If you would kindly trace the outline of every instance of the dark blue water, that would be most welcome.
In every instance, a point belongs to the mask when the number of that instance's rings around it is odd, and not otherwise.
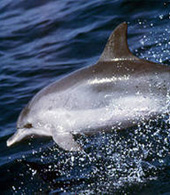
[[[83,0],[79,1],[67,0],[63,1],[43,0],[19,0],[15,1],[9,0],[1,0],[0,5],[0,124],[0,194],[104,194],[170,194],[170,130],[169,119],[166,115],[155,121],[151,121],[136,128],[126,130],[122,132],[115,132],[108,134],[101,134],[90,137],[80,136],[75,139],[84,147],[85,153],[65,152],[57,147],[51,139],[41,138],[35,140],[30,139],[10,148],[6,148],[6,141],[16,130],[16,120],[21,110],[38,91],[50,83],[73,71],[94,63],[98,60],[110,33],[118,24],[124,21],[128,21],[128,42],[131,50],[136,56],[160,63],[170,65],[170,3],[166,1],[136,1],[119,0],[105,1],[96,0],[90,1]]]

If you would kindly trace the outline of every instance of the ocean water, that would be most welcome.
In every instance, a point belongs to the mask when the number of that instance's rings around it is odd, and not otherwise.
[[[91,137],[79,136],[75,139],[83,146],[85,152],[66,152],[61,149],[49,138],[39,138],[26,140],[10,148],[6,147],[6,141],[16,130],[16,121],[20,112],[30,99],[42,88],[52,82],[57,80],[73,71],[95,63],[100,57],[109,35],[118,24],[124,21],[128,22],[128,43],[131,50],[136,56],[159,63],[170,65],[170,5],[169,1],[117,0],[95,0],[91,1],[83,0],[79,1],[67,0],[63,1],[55,0],[19,0],[15,1],[9,0],[1,0],[0,5],[0,194],[119,194],[170,194],[170,127],[168,115],[125,131],[94,135]]]

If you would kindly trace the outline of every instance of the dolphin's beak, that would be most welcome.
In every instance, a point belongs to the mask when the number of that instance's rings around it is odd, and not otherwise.
[[[10,147],[12,145],[16,143],[17,137],[17,132],[7,140],[7,146]]]
[[[24,129],[18,129],[16,133],[10,137],[7,141],[7,146],[9,147],[14,144],[18,142],[23,139],[24,135],[23,137],[23,133]]]

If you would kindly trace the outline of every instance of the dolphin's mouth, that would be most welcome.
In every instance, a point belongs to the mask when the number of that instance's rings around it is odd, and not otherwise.
[[[15,139],[16,135],[14,133],[14,135],[10,137],[7,141],[7,146],[9,147],[15,143],[16,142]]]
[[[6,143],[8,147],[9,147],[18,142],[20,142],[20,141],[30,137],[32,136],[36,137],[35,136],[39,137],[40,136],[45,136],[50,137],[52,136],[50,132],[45,130],[46,129],[41,129],[31,128],[30,124],[29,125],[30,128],[29,129],[27,128],[21,128],[17,129],[17,130],[14,135],[13,135],[8,139]]]
[[[10,137],[7,141],[7,146],[9,147],[14,144],[22,140],[24,137],[23,135],[24,129],[18,129],[16,133]]]

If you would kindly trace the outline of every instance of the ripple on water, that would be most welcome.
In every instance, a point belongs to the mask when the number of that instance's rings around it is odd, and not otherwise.
[[[52,1],[39,0],[21,1],[2,0],[0,6],[1,29],[0,34],[0,106],[0,149],[0,184],[1,192],[8,193],[61,193],[65,191],[71,194],[97,194],[105,192],[107,194],[119,194],[123,193],[130,194],[142,192],[146,194],[169,193],[170,161],[170,133],[169,116],[165,116],[132,129],[108,134],[100,134],[90,137],[81,136],[76,138],[86,151],[78,153],[64,152],[55,145],[51,139],[30,139],[9,149],[6,146],[6,140],[15,130],[15,123],[21,110],[36,92],[49,83],[72,71],[96,62],[113,28],[121,22],[125,21],[129,22],[128,37],[128,42],[131,50],[135,55],[152,61],[169,65],[170,42],[169,37],[169,4],[160,2],[147,3],[139,1],[130,2],[125,0],[117,1],[70,1]]]

